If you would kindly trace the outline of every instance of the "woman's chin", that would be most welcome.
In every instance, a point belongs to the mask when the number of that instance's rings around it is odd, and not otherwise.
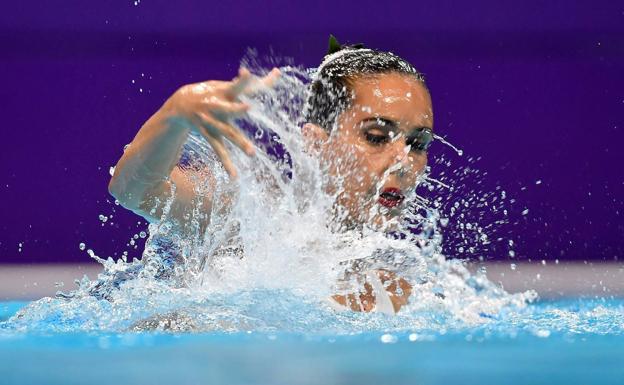
[[[366,228],[381,232],[398,231],[401,227],[401,223],[403,207],[400,205],[392,207],[388,207],[378,204],[372,205],[370,201],[359,205],[354,205],[346,210],[347,216],[341,222],[341,228],[350,230]],[[345,212],[345,209],[341,210],[334,209],[334,213],[342,211]]]
[[[400,229],[400,223],[402,216],[400,207],[395,207],[389,208],[381,206],[376,212],[368,223],[374,230],[383,232],[396,231]]]

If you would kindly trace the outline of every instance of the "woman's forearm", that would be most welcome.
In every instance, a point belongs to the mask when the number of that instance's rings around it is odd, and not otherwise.
[[[177,116],[165,105],[151,117],[141,128],[133,140],[125,150],[115,169],[109,185],[109,192],[124,206],[131,209],[137,209],[145,196],[146,192],[150,191],[167,180],[179,160],[182,147],[186,140],[191,127],[189,122],[185,119]]]

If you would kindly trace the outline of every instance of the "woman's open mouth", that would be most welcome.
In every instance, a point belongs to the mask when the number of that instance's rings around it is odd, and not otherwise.
[[[399,188],[386,188],[380,193],[379,197],[378,202],[384,206],[390,208],[395,207],[402,203],[404,196]]]

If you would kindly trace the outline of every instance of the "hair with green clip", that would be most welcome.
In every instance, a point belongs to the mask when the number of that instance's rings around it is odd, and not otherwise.
[[[328,131],[332,130],[337,118],[349,107],[352,99],[352,90],[353,82],[359,77],[387,73],[400,73],[414,76],[424,84],[424,76],[405,60],[391,53],[367,48],[362,44],[346,45],[341,45],[334,36],[330,34],[328,50],[323,61],[317,69],[309,88],[304,114],[305,121],[316,124]]]

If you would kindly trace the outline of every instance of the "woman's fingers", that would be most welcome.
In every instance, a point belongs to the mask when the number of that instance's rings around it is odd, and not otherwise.
[[[239,70],[239,75],[231,83],[229,87],[226,92],[230,98],[235,98],[244,91],[253,79],[253,77],[249,70],[242,66]]]
[[[208,97],[203,99],[201,103],[207,109],[212,112],[224,113],[224,114],[236,116],[240,116],[246,113],[249,109],[249,105],[245,103],[239,102],[231,102],[214,96],[212,97]]]
[[[248,69],[241,67],[238,76],[230,82],[208,82],[196,84],[196,94],[203,93],[203,97],[199,102],[203,111],[195,111],[192,119],[197,127],[198,132],[206,139],[222,162],[225,170],[233,177],[237,176],[237,172],[231,160],[223,139],[224,136],[250,156],[255,154],[255,146],[241,131],[224,121],[229,117],[244,115],[249,109],[249,105],[236,100],[240,94],[252,92],[263,87],[272,87],[281,74],[279,69],[275,68],[262,78],[254,77]],[[221,92],[215,92],[218,88]]]
[[[260,82],[263,86],[268,87],[272,87],[280,76],[281,74],[280,70],[278,68],[274,67],[269,73],[262,78],[261,77]]]
[[[219,135],[214,135],[217,136],[222,135],[226,137],[245,152],[247,155],[252,156],[255,152],[255,148],[250,140],[236,128],[229,124],[221,121],[207,113],[198,113],[198,115],[202,120],[205,125],[208,125],[208,130],[212,128],[217,130]]]
[[[245,94],[251,94],[261,89],[266,88],[272,88],[276,82],[279,78],[281,74],[280,70],[277,68],[273,68],[268,74],[261,78],[256,78],[255,81],[251,82],[243,92]]]
[[[235,98],[242,93],[249,94],[254,92],[261,88],[269,88],[273,86],[279,78],[281,74],[280,70],[277,68],[273,68],[268,74],[261,78],[254,77],[246,68],[242,67],[239,71],[239,76],[235,79],[233,81],[227,92],[231,98]]]
[[[210,133],[205,127],[199,125],[198,130],[202,136],[206,139],[223,165],[226,171],[231,177],[235,178],[237,174],[236,168],[230,158],[224,143],[221,137],[215,136]]]

